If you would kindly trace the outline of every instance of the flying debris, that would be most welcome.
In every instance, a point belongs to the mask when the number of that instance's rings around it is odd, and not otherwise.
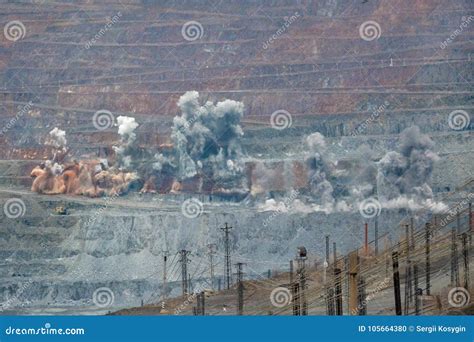
[[[245,109],[241,102],[226,100],[215,103],[209,101],[200,106],[198,91],[189,91],[182,96],[177,103],[182,113],[174,118],[170,137],[171,143],[159,145],[158,150],[145,150],[138,145],[136,130],[139,126],[134,117],[122,116],[117,117],[117,124],[120,143],[112,147],[116,157],[107,160],[91,160],[63,162],[66,156],[56,157],[60,153],[66,154],[66,132],[56,128],[49,133],[47,144],[57,149],[52,160],[39,165],[30,174],[34,178],[33,191],[50,194],[63,193],[92,196],[113,195],[126,193],[132,187],[139,186],[141,193],[150,192],[201,192],[216,193],[225,195],[246,194],[248,186],[245,180],[243,154],[240,139],[244,134],[240,122]]]
[[[247,192],[244,180],[244,164],[242,160],[244,156],[241,145],[241,139],[243,132],[240,122],[244,112],[243,103],[230,100],[214,103],[209,101],[200,106],[198,92],[190,91],[181,96],[177,104],[182,114],[174,118],[171,133],[172,146],[164,151],[155,154],[152,167],[155,172],[151,174],[158,183],[158,187],[168,180],[172,178],[172,191],[177,192],[187,189],[198,192],[202,191],[220,193]]]
[[[105,159],[68,160],[66,132],[56,127],[49,133],[45,143],[54,149],[53,157],[33,169],[31,173],[33,180],[32,191],[45,194],[60,194],[83,195],[92,197],[122,195],[133,189],[143,193],[204,193],[239,199],[247,198],[249,204],[258,202],[259,210],[309,212],[316,211],[331,212],[356,210],[361,202],[370,197],[376,197],[384,208],[443,208],[444,204],[434,202],[432,190],[428,184],[434,164],[440,158],[434,151],[434,142],[415,125],[402,132],[398,150],[388,152],[378,161],[369,148],[363,146],[351,153],[357,156],[352,162],[338,160],[331,154],[325,137],[319,131],[308,135],[304,141],[305,148],[299,158],[270,161],[248,158],[242,148],[241,140],[244,134],[241,123],[245,108],[241,102],[230,100],[200,104],[198,91],[189,91],[182,95],[177,103],[181,113],[174,118],[168,143],[160,145],[156,148],[144,148],[139,145],[136,131],[140,124],[133,117],[121,116],[117,118],[117,132],[121,140],[113,149],[116,155]]]

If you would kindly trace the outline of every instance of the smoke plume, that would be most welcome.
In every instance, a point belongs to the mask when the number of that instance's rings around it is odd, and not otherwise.
[[[171,158],[158,154],[155,167],[161,168],[164,163],[176,167],[176,175],[179,180],[189,179],[195,176],[204,174],[218,182],[225,182],[239,176],[243,172],[241,141],[243,131],[240,125],[240,121],[243,115],[243,103],[230,100],[215,103],[208,101],[202,107],[199,103],[199,92],[191,91],[186,93],[177,101],[182,114],[174,118],[171,136],[174,148],[173,154]]]
[[[134,154],[134,148],[133,144],[136,139],[136,135],[135,130],[139,125],[133,117],[119,116],[117,119],[118,133],[121,138],[121,142],[119,146],[114,146],[113,148],[116,153],[117,157],[117,164],[120,169],[132,169],[132,158]]]
[[[327,178],[331,173],[332,166],[328,159],[325,138],[321,133],[317,132],[310,135],[306,138],[306,143],[309,149],[309,155],[306,161],[308,169],[308,175],[310,190],[316,201],[323,206],[332,207],[335,202],[333,195],[333,187],[331,183]]]
[[[400,137],[400,146],[399,151],[389,151],[378,163],[377,183],[378,193],[380,198],[386,200],[391,200],[402,195],[420,198],[431,198],[433,194],[428,182],[432,172],[435,162],[439,160],[439,156],[433,151],[434,143],[428,135],[422,134],[418,126],[413,126],[404,130]]]
[[[65,149],[67,145],[66,132],[62,130],[57,127],[54,128],[54,129],[49,132],[49,135],[47,139],[46,144],[54,147],[60,149]]]

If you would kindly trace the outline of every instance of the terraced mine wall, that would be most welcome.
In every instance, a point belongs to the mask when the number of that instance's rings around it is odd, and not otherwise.
[[[231,203],[209,203],[203,196],[204,212],[199,218],[189,219],[182,215],[179,201],[138,198],[117,199],[105,207],[102,199],[69,199],[62,196],[48,196],[9,192],[0,192],[3,200],[17,195],[24,200],[26,207],[25,215],[17,220],[2,216],[0,223],[2,230],[0,237],[1,265],[0,299],[5,301],[12,297],[24,283],[28,283],[28,288],[19,299],[19,303],[34,308],[50,306],[52,308],[93,310],[92,294],[95,289],[106,286],[114,290],[116,307],[129,305],[137,306],[141,299],[150,300],[153,293],[159,292],[162,276],[162,251],[166,249],[172,251],[187,249],[193,252],[190,268],[193,282],[208,277],[207,245],[214,242],[219,246],[216,258],[216,275],[223,275],[223,235],[219,228],[227,221],[232,225],[231,240],[232,257],[234,261],[252,262],[249,276],[258,278],[269,269],[286,269],[288,260],[292,258],[297,247],[304,244],[318,260],[322,260],[324,248],[324,235],[328,234],[338,238],[338,247],[342,252],[350,249],[355,241],[362,241],[365,220],[358,212],[327,215],[323,213],[293,213],[276,215],[272,212],[258,212],[253,208]],[[386,211],[379,223],[381,235],[387,233],[395,238],[399,232],[388,230],[407,215],[406,211]],[[170,286],[174,295],[180,292],[180,273],[176,267],[170,274]],[[55,208],[60,205],[67,205],[69,215],[63,216],[55,214]]]
[[[453,190],[473,175],[472,123],[461,132],[451,130],[447,122],[450,111],[461,109],[472,113],[472,30],[459,35],[446,49],[439,46],[473,10],[465,0],[371,1],[295,1],[272,0],[257,4],[238,1],[196,6],[192,0],[160,4],[153,1],[126,1],[119,5],[101,1],[66,3],[45,1],[41,6],[24,3],[2,3],[1,22],[20,20],[26,24],[26,37],[13,43],[0,36],[0,127],[8,129],[0,135],[0,190],[2,203],[13,197],[25,200],[25,215],[17,219],[0,216],[0,301],[10,303],[2,312],[21,312],[26,306],[40,313],[81,311],[103,313],[92,302],[93,291],[105,285],[115,292],[114,307],[138,305],[139,300],[154,301],[161,284],[161,250],[186,248],[196,253],[191,269],[195,277],[204,272],[206,243],[222,243],[221,225],[226,221],[234,225],[232,245],[235,261],[261,260],[248,271],[251,276],[286,266],[296,247],[303,244],[316,256],[322,255],[324,234],[340,237],[340,253],[353,246],[355,238],[362,238],[364,221],[358,213],[298,213],[279,215],[266,226],[262,225],[272,214],[258,211],[245,203],[210,203],[208,197],[199,197],[206,207],[203,216],[190,221],[180,214],[180,197],[121,198],[105,207],[104,199],[36,195],[29,192],[29,172],[33,166],[51,155],[43,143],[47,133],[56,126],[66,130],[73,156],[103,153],[119,140],[115,127],[100,132],[92,124],[93,113],[102,108],[115,114],[133,116],[141,126],[137,129],[138,143],[148,149],[169,141],[171,119],[179,112],[175,102],[187,90],[197,90],[207,100],[233,99],[245,103],[243,143],[250,157],[266,159],[298,158],[305,135],[318,131],[328,137],[330,151],[343,159],[350,159],[354,149],[367,144],[380,156],[397,143],[397,133],[415,123],[436,142],[436,150],[442,157],[434,170],[432,184],[436,197]],[[394,227],[407,215],[406,211],[384,211],[379,223],[380,235],[389,232],[395,240],[399,232]],[[280,132],[270,128],[270,114],[283,108],[293,116],[292,126]],[[382,30],[380,38],[369,42],[360,38],[359,27],[366,20],[378,20]],[[182,36],[182,26],[193,19],[203,26],[202,38],[190,42]],[[285,16],[300,15],[289,29],[265,49],[263,45],[285,24]],[[118,11],[121,18],[94,44],[89,43]],[[179,293],[176,270],[171,271],[173,294]],[[70,214],[58,217],[55,208],[65,205]]]
[[[293,130],[285,133],[293,137],[318,131],[329,137],[349,135],[366,121],[371,121],[358,135],[396,134],[415,122],[426,132],[449,131],[447,120],[449,113],[456,109],[472,110],[472,63],[469,44],[473,32],[466,30],[444,49],[441,44],[471,13],[469,2],[462,0],[370,2],[332,0],[299,2],[273,0],[256,3],[227,2],[222,4],[183,2],[161,4],[145,1],[129,1],[119,4],[97,1],[80,2],[76,4],[43,2],[32,7],[25,3],[5,3],[0,18],[4,22],[22,19],[26,24],[26,37],[13,43],[0,36],[0,125],[4,126],[27,105],[28,109],[0,139],[0,157],[6,159],[42,159],[46,153],[41,143],[44,136],[54,125],[67,130],[73,151],[94,153],[118,140],[114,130],[98,131],[92,125],[92,117],[97,110],[106,109],[116,115],[134,116],[141,125],[138,136],[142,144],[152,146],[168,141],[171,118],[178,113],[177,100],[185,91],[198,90],[205,99],[216,101],[228,98],[244,102],[245,107],[244,124],[247,131],[255,129],[256,134],[246,133],[266,146],[265,139],[275,133],[270,127],[270,114],[277,110],[286,110],[293,115]],[[359,26],[368,19],[381,22],[381,37],[372,41],[364,41],[359,34]],[[202,24],[201,38],[191,41],[182,36],[183,24],[192,20]],[[297,17],[288,28],[268,45],[268,41],[295,12]],[[120,12],[120,17],[96,40],[95,35]]]

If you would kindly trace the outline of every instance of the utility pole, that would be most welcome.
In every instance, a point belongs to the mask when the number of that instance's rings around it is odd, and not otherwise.
[[[326,286],[327,276],[327,271],[329,267],[330,248],[329,247],[329,235],[326,235],[325,238],[325,245],[326,249],[324,265],[323,281]]]
[[[188,287],[189,283],[187,269],[187,264],[191,261],[187,258],[190,253],[190,251],[184,250],[184,249],[179,252],[180,256],[180,258],[179,262],[181,262],[182,278],[182,295],[185,296],[189,293],[189,289]]]
[[[341,276],[341,270],[342,269],[338,268],[337,255],[336,242],[333,242],[333,247],[334,279],[335,297],[336,311],[336,315],[342,315],[342,297]]]
[[[325,238],[326,254],[325,253],[326,258],[326,262],[329,264],[330,253],[329,242],[329,235],[326,235]]]
[[[472,204],[470,201],[469,206],[468,213],[468,217],[469,223],[468,221],[469,231],[469,243],[471,246],[472,242],[473,224],[472,208]]]
[[[366,287],[365,279],[362,276],[358,278],[357,285],[357,314],[362,316],[367,314]]]
[[[452,228],[452,233],[451,231],[452,236],[451,247],[451,286],[454,286],[459,287],[459,276],[458,261],[457,240],[457,233],[455,228]]]
[[[163,251],[163,272],[162,291],[162,297],[163,301],[166,300],[167,296],[167,260],[169,253],[169,251],[165,250],[167,251]]]
[[[399,271],[398,252],[396,251],[395,250],[392,254],[393,268],[393,279],[394,287],[395,307],[396,315],[402,315],[401,299],[400,288],[400,278]]]
[[[405,225],[406,231],[406,247],[407,245],[406,254],[407,256],[405,272],[405,288],[404,315],[408,315],[410,303],[411,303],[412,293],[412,276],[411,271],[412,267],[411,263],[410,254],[411,245],[410,241],[410,237],[409,224]]]
[[[456,233],[459,234],[461,233],[460,220],[460,213],[459,209],[457,209],[456,216]]]
[[[289,273],[290,278],[289,280],[290,286],[293,282],[293,260],[290,260],[290,275]]]
[[[365,239],[364,246],[365,252],[365,256],[369,256],[369,250],[368,233],[368,223],[365,223]]]
[[[214,262],[213,257],[216,253],[216,247],[218,247],[214,244],[209,244],[208,247],[208,251],[210,267],[210,277],[211,289],[214,290],[215,283],[214,280]]]
[[[430,224],[426,222],[425,229],[425,269],[426,291],[426,295],[430,295],[430,289],[431,285],[430,282],[431,270],[430,249],[430,233],[431,235],[430,228]]]
[[[341,316],[343,315],[342,302],[342,294],[341,273],[341,269],[336,267],[334,268],[335,288],[335,297],[336,311],[336,315]]]
[[[291,289],[292,295],[293,301],[292,299],[293,305],[293,315],[295,316],[299,316],[300,314],[300,298],[299,300],[300,294],[299,283],[297,282],[295,282],[291,284]]]
[[[463,232],[462,237],[462,252],[463,256],[464,274],[464,287],[467,291],[469,288],[469,264],[468,243],[468,234]]]
[[[238,299],[237,314],[239,315],[243,315],[244,298],[243,273],[242,267],[245,264],[240,262],[236,264],[237,268],[237,275],[238,295]]]
[[[358,278],[359,268],[359,260],[357,250],[350,253],[348,257],[348,264],[349,286],[348,291],[349,313],[351,315],[356,315],[359,310],[360,310],[359,305],[360,302],[359,297],[358,288],[359,290],[358,281],[361,278]]]
[[[374,236],[374,245],[375,243],[374,250],[375,256],[379,255],[378,254],[378,220],[377,215],[375,219]]]
[[[306,282],[305,265],[305,261],[307,258],[307,252],[305,247],[299,247],[298,250],[297,263],[298,261],[298,268],[297,272],[299,280],[299,285],[301,293],[299,298],[301,305],[301,315],[305,316],[308,314],[306,296]]]
[[[200,315],[204,316],[205,314],[205,292],[201,292],[199,293],[198,293],[196,298],[197,306],[196,308],[195,306],[195,315]]]
[[[225,227],[221,228],[220,229],[224,231],[225,237],[224,244],[225,242],[225,256],[224,273],[226,284],[226,288],[230,290],[231,282],[231,258],[230,251],[229,234],[229,230],[233,228],[227,225],[227,223],[225,223]]]
[[[416,262],[415,263],[413,266],[414,279],[414,283],[415,293],[414,292],[415,298],[415,315],[420,315],[420,297],[422,293],[422,288],[421,290],[418,286],[418,266]]]
[[[205,313],[205,292],[203,291],[202,290],[200,298],[201,300],[201,313],[204,317]]]
[[[329,315],[334,315],[334,298],[333,289],[328,285],[327,278],[327,272],[329,268],[330,249],[329,240],[329,235],[325,235],[325,256],[324,267],[323,280],[326,290],[327,313]]]
[[[327,296],[326,294],[327,302],[327,313],[330,317],[331,316],[335,314],[334,303],[334,289],[331,287],[327,287]]]
[[[385,263],[386,271],[386,277],[389,277],[390,259],[390,253],[385,253],[385,259],[386,265]],[[389,251],[391,248],[391,241],[389,237],[387,236],[385,236],[384,241],[384,247],[385,251]]]

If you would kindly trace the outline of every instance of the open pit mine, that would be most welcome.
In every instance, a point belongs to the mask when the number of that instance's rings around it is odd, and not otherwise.
[[[0,279],[0,314],[192,314],[196,315],[275,314],[395,314],[399,308],[393,300],[393,291],[402,292],[404,314],[443,314],[472,309],[470,301],[474,270],[468,273],[472,252],[474,171],[472,39],[474,21],[472,3],[463,0],[369,1],[350,0],[229,2],[77,1],[47,1],[29,2],[14,1],[0,4],[4,35],[0,37]],[[452,306],[453,289],[464,289],[465,304]]]

